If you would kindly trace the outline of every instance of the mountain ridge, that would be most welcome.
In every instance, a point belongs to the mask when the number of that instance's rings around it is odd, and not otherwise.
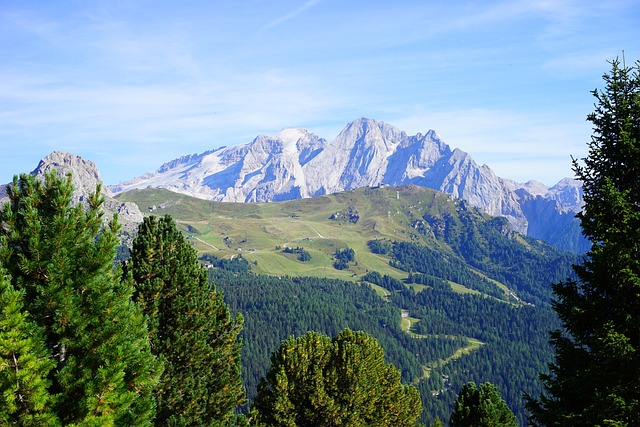
[[[437,190],[467,201],[490,215],[506,217],[515,231],[545,240],[562,249],[577,253],[586,252],[589,243],[582,237],[575,215],[583,206],[581,184],[567,177],[550,188],[536,181],[521,183],[499,177],[486,165],[478,165],[469,154],[457,148],[451,149],[434,130],[411,135],[389,124],[362,117],[347,124],[334,140],[329,141],[303,129],[284,129],[274,136],[259,135],[250,142],[180,157],[164,164],[157,171],[109,187],[114,194],[149,187],[162,188],[208,200],[231,202],[257,202],[280,201],[312,197],[368,186],[414,184]]]

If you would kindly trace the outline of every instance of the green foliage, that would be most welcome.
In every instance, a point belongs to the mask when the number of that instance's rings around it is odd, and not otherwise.
[[[610,74],[604,74],[605,91],[594,90],[596,110],[588,116],[594,131],[584,163],[574,160],[574,171],[583,184],[585,205],[584,210],[579,216],[584,234],[593,244],[583,263],[575,267],[578,279],[557,283],[553,288],[557,300],[554,307],[564,328],[552,331],[551,340],[557,356],[550,375],[542,375],[547,394],[529,402],[533,422],[539,425],[577,426],[582,425],[640,426],[640,389],[637,385],[640,377],[640,277],[640,148],[640,61],[630,68],[615,59]]]
[[[393,305],[407,309],[419,322],[412,325],[411,331],[420,336],[462,336],[475,338],[485,343],[479,349],[450,363],[442,364],[437,360],[433,361],[430,377],[416,384],[421,394],[426,413],[448,420],[456,397],[454,390],[459,390],[468,382],[484,383],[491,382],[496,386],[510,407],[514,410],[521,425],[525,424],[525,411],[522,393],[537,394],[543,389],[537,378],[538,372],[543,372],[553,356],[546,331],[558,323],[552,309],[529,306],[516,306],[479,295],[453,293],[449,290],[428,288],[418,293],[408,291],[392,294],[390,298]],[[434,397],[433,392],[439,393]]]
[[[454,406],[454,411],[451,416],[450,423],[450,427],[517,427],[516,419],[512,411],[508,407],[493,384],[489,383],[485,383],[478,387],[472,381],[463,387]]]
[[[404,284],[398,280],[391,277],[387,275],[382,275],[378,272],[370,272],[363,276],[362,279],[364,281],[375,284],[384,288],[390,291],[401,291],[405,290]]]
[[[9,202],[0,213],[0,260],[10,273],[13,287],[24,294],[24,310],[43,335],[49,357],[55,361],[55,368],[48,374],[49,393],[56,397],[52,410],[63,424],[134,426],[149,426],[155,410],[152,391],[157,383],[161,365],[150,352],[146,327],[142,314],[131,299],[133,289],[130,281],[120,281],[120,273],[113,268],[118,227],[116,218],[103,229],[99,188],[89,197],[87,206],[71,206],[72,185],[70,176],[62,180],[53,172],[47,174],[43,183],[30,175],[23,174],[8,187]]]
[[[284,341],[272,358],[271,368],[259,387],[254,406],[257,425],[267,426],[330,425],[363,426],[414,426],[422,410],[418,390],[400,383],[400,374],[394,366],[384,363],[384,352],[375,339],[363,332],[356,332],[346,329],[333,339],[312,331],[297,339],[291,337]]]
[[[219,258],[211,254],[203,254],[199,259],[203,262],[209,264],[211,267],[234,272],[248,272],[250,269],[250,265],[248,261],[241,255],[236,256],[230,259]]]
[[[54,399],[49,390],[50,382],[46,378],[55,366],[54,360],[50,357],[44,344],[44,337],[36,325],[29,320],[27,313],[23,311],[23,293],[14,289],[4,272],[0,270],[0,425],[26,426],[40,425],[55,426],[61,425],[58,417],[52,412]]]
[[[414,384],[419,389],[424,408],[421,422],[428,424],[437,416],[448,421],[456,396],[454,392],[471,380],[477,383],[492,382],[517,414],[519,422],[525,423],[523,391],[534,394],[542,390],[537,376],[553,358],[546,331],[558,322],[550,309],[530,306],[516,306],[490,298],[457,294],[450,291],[428,288],[416,294],[409,289],[392,293],[387,303],[369,287],[343,281],[306,277],[275,277],[210,269],[209,274],[220,289],[224,290],[225,299],[232,311],[243,313],[244,318],[242,359],[243,375],[249,399],[253,399],[259,379],[268,371],[270,354],[276,351],[281,342],[291,335],[300,336],[311,330],[333,337],[345,328],[362,330],[375,337],[383,347],[388,360],[401,370],[403,382]],[[479,349],[448,363],[444,362],[461,349],[469,346],[469,336],[485,343]],[[400,309],[406,309],[419,321],[410,328],[415,337],[400,328]],[[425,375],[425,368],[429,368],[429,375]]]
[[[537,305],[549,306],[550,294],[547,284],[572,276],[570,265],[577,257],[557,250],[549,246],[544,246],[544,252],[529,250],[517,241],[505,238],[498,233],[486,232],[479,241],[480,246],[492,249],[483,249],[487,254],[482,263],[478,264],[444,251],[427,247],[411,242],[393,242],[390,264],[394,267],[414,273],[408,282],[422,283],[443,288],[442,280],[454,282],[500,299],[506,299],[507,295],[496,283],[500,283],[516,292],[521,300]],[[493,231],[493,221],[489,221],[488,229]],[[416,276],[415,272],[426,276]]]
[[[414,243],[404,242],[399,242],[394,244],[393,249],[393,260],[392,265],[397,268],[409,271],[413,271],[461,284],[470,289],[476,290],[500,299],[505,299],[505,294],[496,284],[481,276],[471,271],[468,266],[457,257],[445,255],[441,252],[418,245]]]
[[[335,262],[334,260],[333,266],[338,270],[343,270],[349,268],[349,263],[355,261],[355,251],[351,248],[345,248],[343,249],[337,249],[334,254]]]
[[[244,402],[245,395],[240,376],[240,343],[237,338],[242,326],[242,317],[232,318],[221,294],[210,288],[205,270],[200,265],[195,251],[185,240],[170,216],[157,219],[152,216],[144,219],[133,245],[129,267],[134,278],[136,290],[135,297],[148,319],[150,339],[154,353],[164,360],[165,366],[156,395],[158,404],[155,422],[160,425],[185,426],[223,426],[232,422],[235,408]]]
[[[267,371],[271,354],[276,351],[281,342],[291,335],[299,336],[311,330],[334,336],[347,327],[366,331],[380,341],[391,361],[402,368],[403,380],[409,381],[421,375],[421,369],[416,353],[429,356],[435,351],[433,343],[438,340],[413,340],[400,329],[400,312],[379,298],[370,287],[337,280],[308,277],[297,278],[264,276],[247,273],[234,273],[210,268],[209,273],[212,280],[224,291],[225,299],[233,311],[243,313],[244,318],[242,359],[243,375],[249,399],[254,398],[259,380]],[[457,343],[443,341],[442,355],[455,351]]]
[[[562,280],[572,275],[571,263],[577,261],[578,257],[561,251],[550,246],[510,231],[507,219],[500,217],[490,217],[469,206],[467,202],[459,201],[454,212],[436,216],[427,214],[423,217],[430,225],[437,239],[445,243],[470,266],[482,272],[491,278],[517,291],[520,298],[537,305],[548,304],[551,296],[548,284],[555,280]],[[475,289],[492,294],[490,285],[479,283]],[[453,260],[458,265],[452,266],[454,270],[461,270],[460,260]],[[431,274],[422,267],[413,270]],[[435,251],[436,256],[441,256],[442,251]],[[441,274],[437,277],[445,278]]]
[[[553,359],[546,331],[559,325],[550,305],[551,293],[549,284],[572,276],[571,264],[579,258],[511,231],[506,220],[485,215],[461,201],[452,202],[447,195],[413,185],[395,188],[362,189],[296,201],[247,205],[210,202],[153,189],[123,194],[143,206],[163,204],[182,225],[194,223],[201,234],[190,241],[197,250],[214,253],[224,259],[210,263],[229,273],[213,268],[208,270],[233,312],[244,314],[242,361],[244,380],[249,400],[253,399],[258,382],[268,369],[270,355],[288,335],[300,336],[311,329],[332,337],[345,327],[365,331],[380,341],[390,362],[401,370],[403,381],[412,383],[419,389],[425,409],[421,421],[427,424],[437,417],[448,421],[458,391],[469,381],[494,383],[522,425],[525,421],[523,391],[534,395],[543,391],[538,376]],[[336,248],[353,248],[358,263],[346,263],[344,271],[331,268]],[[282,253],[282,248],[302,245],[314,256],[310,262],[296,262],[291,255]],[[360,215],[357,222],[326,220],[332,213],[345,211],[350,206]],[[400,327],[400,310],[409,310],[411,333]],[[246,274],[245,266],[271,276]],[[358,283],[371,283],[383,298]],[[239,258],[238,248],[249,263],[234,264]],[[154,202],[142,200],[156,194]],[[326,279],[339,278],[357,283]]]
[[[335,259],[340,260],[342,260],[346,262],[354,262],[355,260],[355,251],[351,248],[345,248],[343,249],[337,249],[334,255]]]
[[[368,246],[372,253],[386,255],[392,248],[392,243],[387,240],[379,240],[371,240],[368,242]]]
[[[304,262],[311,260],[311,256],[309,252],[307,251],[302,247],[297,246],[296,248],[287,247],[282,250],[283,253],[296,254],[299,261]]]
[[[369,271],[377,271],[400,280],[408,275],[388,265],[392,242],[407,241],[429,248],[442,258],[454,259],[457,265],[481,274],[515,291],[522,300],[538,305],[548,305],[551,297],[550,280],[562,280],[572,274],[571,265],[579,258],[562,252],[540,241],[527,238],[510,230],[505,219],[486,216],[465,203],[451,200],[447,195],[413,185],[399,187],[367,188],[317,197],[277,203],[251,204],[235,204],[205,201],[157,189],[136,190],[120,195],[118,199],[134,201],[144,208],[150,205],[166,206],[158,211],[170,213],[182,227],[197,223],[200,234],[190,241],[198,251],[211,253],[213,245],[217,257],[228,259],[237,257],[240,251],[250,263],[254,272],[273,275],[316,276],[356,281]],[[347,269],[324,268],[335,262],[332,258],[337,248],[353,248],[358,264],[340,263]],[[280,250],[284,247],[295,247],[302,244],[313,257],[310,262],[296,262]],[[326,219],[332,214],[351,208],[358,211],[360,219],[356,224]],[[558,271],[555,279],[548,273]],[[375,243],[366,246],[361,243],[370,241]],[[495,290],[495,286],[489,284],[486,288]]]

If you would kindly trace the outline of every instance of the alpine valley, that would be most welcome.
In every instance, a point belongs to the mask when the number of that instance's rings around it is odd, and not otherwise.
[[[579,257],[513,231],[505,218],[488,216],[467,202],[424,187],[407,185],[398,187],[367,187],[321,196],[274,203],[240,203],[208,201],[158,188],[131,190],[116,197],[121,202],[135,203],[148,215],[171,215],[200,255],[212,281],[232,310],[244,316],[242,360],[243,376],[249,399],[254,398],[258,384],[270,365],[270,357],[284,339],[313,331],[335,337],[343,328],[366,331],[382,344],[387,360],[400,369],[403,380],[419,389],[424,408],[422,421],[427,425],[437,417],[448,421],[457,392],[469,381],[494,383],[522,425],[526,425],[523,392],[538,396],[542,389],[537,375],[544,372],[554,356],[548,342],[548,331],[559,326],[551,305],[551,284],[569,278]]]
[[[303,130],[285,130],[272,137],[260,136],[250,143],[179,158],[162,166],[157,172],[102,190],[108,216],[117,212],[125,224],[118,258],[125,258],[136,225],[147,215],[171,215],[201,257],[213,284],[234,313],[242,313],[242,369],[249,402],[270,363],[270,357],[284,339],[313,330],[334,337],[343,329],[363,330],[377,339],[384,348],[386,359],[400,369],[403,381],[419,389],[424,409],[421,421],[428,425],[437,417],[448,421],[457,392],[469,381],[494,383],[523,426],[526,422],[523,393],[535,396],[542,392],[538,375],[545,372],[554,355],[548,341],[548,331],[560,326],[551,306],[551,284],[573,276],[572,266],[584,249],[573,214],[581,207],[580,185],[568,179],[551,188],[535,182],[520,184],[497,177],[487,166],[478,166],[465,152],[451,149],[432,131],[412,137],[384,123],[362,118],[349,124],[331,144]],[[41,161],[33,173],[39,177],[52,168],[63,174],[71,172],[76,190],[74,200],[81,204],[101,180],[96,165],[71,154],[54,152]]]
[[[566,178],[550,188],[539,182],[531,181],[523,184],[499,177],[486,165],[480,166],[466,153],[445,144],[433,130],[411,136],[383,122],[362,118],[348,124],[331,143],[303,129],[285,129],[273,136],[258,136],[252,142],[181,157],[163,165],[155,172],[109,187],[114,194],[150,187],[166,189],[204,199],[228,202],[268,202],[314,197],[369,186],[414,184],[443,192],[464,200],[493,216],[505,216],[515,230],[534,238],[544,240],[559,248],[576,253],[585,253],[589,243],[583,238],[575,215],[583,206],[580,182]]]

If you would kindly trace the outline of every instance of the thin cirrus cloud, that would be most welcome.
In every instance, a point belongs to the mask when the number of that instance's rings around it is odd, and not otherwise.
[[[308,0],[301,6],[292,11],[278,17],[272,20],[262,27],[260,33],[265,32],[273,28],[283,24],[295,18],[299,15],[311,8],[320,2],[320,0]]]

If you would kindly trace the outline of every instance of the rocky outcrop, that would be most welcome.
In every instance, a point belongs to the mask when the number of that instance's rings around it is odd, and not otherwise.
[[[48,172],[55,171],[60,176],[67,176],[70,172],[74,190],[71,201],[75,204],[87,204],[90,195],[94,193],[99,185],[101,194],[105,200],[103,206],[105,223],[110,221],[116,212],[123,231],[130,235],[135,235],[139,223],[143,221],[143,215],[136,204],[128,202],[120,202],[115,199],[112,193],[102,180],[98,169],[94,162],[82,158],[66,152],[53,152],[41,160],[35,170],[30,173],[42,180]],[[3,196],[6,202],[6,185],[0,188],[0,200]]]
[[[30,173],[41,179],[44,179],[45,174],[55,170],[59,176],[65,176],[71,173],[74,188],[73,199],[73,203],[85,202],[88,196],[94,192],[99,184],[101,187],[101,194],[106,197],[113,197],[112,193],[103,183],[97,167],[94,162],[81,158],[70,153],[54,151],[39,162],[38,166]]]

